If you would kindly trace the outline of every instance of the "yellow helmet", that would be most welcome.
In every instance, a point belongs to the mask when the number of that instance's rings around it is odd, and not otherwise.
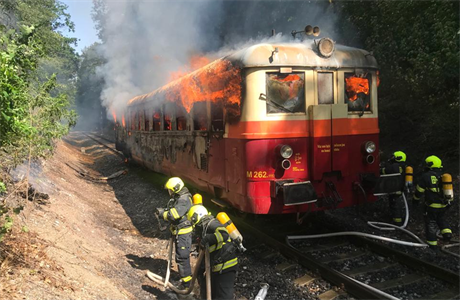
[[[202,196],[199,194],[197,193],[193,195],[193,204],[196,205],[202,205]]]
[[[431,169],[432,168],[442,168],[442,163],[441,159],[436,156],[432,155],[432,156],[427,157],[425,161],[427,167]]]
[[[198,224],[201,221],[202,217],[208,215],[208,211],[207,210],[204,206],[200,205],[195,205],[191,207],[187,214],[187,219],[194,225]]]
[[[167,189],[170,195],[174,195],[172,194],[177,193],[184,187],[184,182],[178,177],[173,177],[169,179],[165,185],[165,189]]]
[[[406,160],[406,154],[404,152],[400,151],[397,151],[393,153],[393,159],[397,162],[405,162]]]

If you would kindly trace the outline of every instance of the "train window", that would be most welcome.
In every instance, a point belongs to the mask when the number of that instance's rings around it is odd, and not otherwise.
[[[334,104],[333,73],[331,72],[318,72],[317,74],[318,96],[318,104]]]
[[[211,102],[211,126],[213,131],[224,131],[224,113],[222,100],[218,102]]]
[[[164,107],[163,131],[164,130],[172,130],[172,109],[171,105],[166,104]]]
[[[305,90],[304,73],[294,73],[285,74],[277,73],[266,73],[266,80],[267,91],[266,98],[266,109],[268,114],[273,113],[290,113],[305,112]]]
[[[150,129],[150,119],[149,115],[145,109],[144,111],[144,127],[145,125],[144,129],[145,131],[149,131]]]
[[[186,119],[187,113],[184,107],[180,106],[176,106],[176,126],[178,131],[181,131],[186,130],[187,124],[187,117]]]
[[[141,128],[142,122],[141,118],[141,114],[139,111],[136,113],[137,119],[137,128],[139,131],[142,130],[142,126]]]
[[[348,112],[361,112],[362,115],[366,111],[371,111],[370,90],[371,74],[365,74],[357,75],[353,73],[345,73],[345,97],[344,95],[345,102],[348,106]]]
[[[207,129],[207,124],[208,122],[206,101],[201,101],[203,102],[198,102],[194,103],[193,110],[193,122],[194,130],[199,131],[206,131]]]
[[[152,130],[155,131],[160,131],[161,129],[161,121],[160,112],[156,111],[154,111],[152,115],[153,115],[153,123]]]
[[[132,112],[131,110],[130,117],[130,121],[129,119],[131,130],[135,130],[135,112]]]

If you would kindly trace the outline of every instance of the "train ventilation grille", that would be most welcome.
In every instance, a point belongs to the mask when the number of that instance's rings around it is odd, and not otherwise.
[[[200,168],[201,170],[205,170],[207,171],[208,166],[208,162],[206,154],[200,154]]]

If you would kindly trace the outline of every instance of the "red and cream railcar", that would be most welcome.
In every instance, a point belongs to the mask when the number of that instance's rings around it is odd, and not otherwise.
[[[313,43],[261,44],[255,45],[218,60],[148,94],[131,99],[121,125],[117,125],[117,147],[135,161],[157,172],[177,176],[212,194],[241,211],[256,214],[275,214],[311,211],[350,206],[373,199],[366,184],[376,178],[379,172],[377,91],[378,81],[377,63],[373,56],[364,50],[336,45],[328,38]]]

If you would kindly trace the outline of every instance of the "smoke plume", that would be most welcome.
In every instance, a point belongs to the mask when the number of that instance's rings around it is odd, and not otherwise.
[[[176,1],[106,0],[107,11],[104,17],[104,28],[105,40],[103,44],[103,54],[107,63],[97,71],[104,79],[105,83],[101,98],[103,105],[107,108],[109,119],[112,111],[119,115],[123,112],[129,99],[137,95],[149,92],[167,83],[171,78],[171,73],[178,70],[192,71],[185,67],[193,56],[202,55],[212,58],[218,58],[233,50],[262,41],[269,42],[292,41],[291,30],[301,30],[308,24],[320,26],[323,32],[334,39],[334,22],[336,18],[329,2],[281,1],[227,1],[223,0],[205,1]],[[272,27],[279,34],[269,39]]]

